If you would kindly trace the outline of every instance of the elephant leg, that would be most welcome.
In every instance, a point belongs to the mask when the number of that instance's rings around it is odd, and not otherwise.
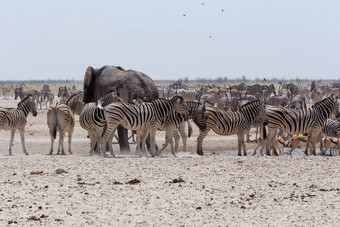
[[[130,153],[130,149],[128,141],[128,130],[121,126],[118,126],[118,131],[117,129],[118,133],[119,143],[121,153]]]

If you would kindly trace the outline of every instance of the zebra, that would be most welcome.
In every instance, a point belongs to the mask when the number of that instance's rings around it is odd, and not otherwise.
[[[0,107],[0,129],[7,130],[11,130],[11,134],[9,151],[9,155],[12,155],[12,147],[15,133],[16,129],[18,129],[20,133],[23,150],[24,154],[29,155],[26,149],[25,144],[25,140],[24,135],[25,127],[27,123],[27,117],[30,112],[31,112],[33,116],[37,115],[36,105],[31,95],[27,95],[23,100],[18,103],[17,108],[6,108]]]
[[[47,124],[49,128],[49,132],[51,137],[51,146],[50,150],[49,155],[53,155],[53,145],[56,138],[57,130],[59,133],[59,144],[57,154],[61,154],[65,155],[63,143],[64,143],[64,138],[66,131],[68,134],[68,150],[70,154],[72,154],[71,147],[71,141],[75,123],[74,114],[80,114],[84,104],[80,100],[81,92],[73,95],[67,100],[65,104],[59,102],[53,103],[49,106],[47,113]]]
[[[70,96],[70,88],[68,88],[65,86],[63,87],[59,87],[58,91],[58,95],[56,96],[60,97],[60,101],[61,103],[65,103],[66,101]]]
[[[87,103],[84,107],[80,114],[79,118],[79,122],[82,128],[86,130],[89,136],[91,145],[90,152],[91,156],[94,153],[95,147],[100,151],[101,138],[101,134],[103,130],[105,123],[104,110],[97,106],[104,107],[110,103],[117,102],[123,102],[123,100],[118,97],[116,90],[112,90],[102,97],[96,102]],[[113,146],[111,142],[108,142],[109,146]]]
[[[185,122],[188,121],[189,134],[189,138],[192,133],[192,128],[188,120],[192,118],[196,125],[200,127],[205,127],[205,121],[204,116],[205,110],[205,106],[198,102],[185,102],[189,109],[190,113],[187,115],[180,114],[174,111],[173,111],[163,120],[162,124],[158,126],[158,130],[162,131],[166,131],[166,142],[163,146],[158,152],[157,155],[158,155],[168,146],[169,142],[171,146],[171,152],[175,157],[177,151],[178,153],[179,137],[178,131],[182,137],[183,143],[183,151],[186,151],[187,139],[188,137],[185,132]],[[173,148],[173,138],[175,138],[175,148]]]
[[[197,152],[199,155],[203,155],[202,144],[203,140],[211,129],[217,134],[226,136],[227,135],[237,134],[238,138],[238,156],[241,156],[241,145],[243,148],[243,153],[245,157],[247,154],[246,148],[244,140],[244,135],[255,122],[258,121],[262,124],[266,124],[265,106],[263,102],[259,100],[257,100],[244,105],[240,107],[238,111],[234,112],[221,110],[215,107],[210,106],[206,106],[206,128],[200,131],[197,141]]]
[[[179,96],[176,96],[169,100],[161,99],[157,99],[149,103],[138,104],[118,103],[114,103],[107,105],[104,109],[104,114],[106,123],[102,137],[101,147],[104,158],[106,154],[104,146],[112,135],[118,126],[119,125],[131,130],[141,131],[140,141],[136,141],[138,146],[142,142],[142,151],[146,156],[145,141],[150,131],[150,153],[154,158],[155,144],[155,139],[157,126],[161,124],[165,117],[166,117],[174,110],[179,113],[186,115],[189,113],[189,109],[186,105],[183,98]],[[113,149],[110,147],[110,154],[114,157]]]
[[[282,130],[291,135],[297,135],[305,133],[308,133],[307,145],[305,150],[305,154],[308,155],[308,151],[309,143],[312,142],[312,154],[316,156],[315,147],[316,139],[321,130],[324,123],[330,116],[337,98],[335,95],[332,95],[316,103],[310,108],[298,110],[292,110],[288,108],[280,107],[271,107],[267,109],[266,113],[268,120],[268,136],[266,139],[266,154],[270,156],[270,148],[273,148],[274,155],[278,155],[278,154],[274,146],[275,139],[278,128],[282,128]],[[264,137],[266,137],[266,130],[264,126]]]
[[[37,106],[40,104],[40,110],[41,108],[41,101],[40,99],[41,93],[40,91],[36,89],[32,89],[25,91],[24,91],[22,86],[19,86],[21,87],[15,89],[15,99],[16,101],[19,96],[22,101],[26,96],[27,96],[31,95],[32,97],[36,102]]]
[[[185,102],[186,101],[191,101],[193,102],[198,101],[198,102],[200,101],[201,93],[195,90],[188,90],[184,89],[180,89],[178,90],[177,91],[177,95],[182,96]]]
[[[49,102],[50,106],[52,104],[54,99],[54,95],[51,91],[49,87],[50,86],[46,84],[43,87],[42,91],[41,89],[41,104],[44,100],[45,104],[47,110],[48,107],[47,103]]]
[[[53,102],[54,98],[54,94],[51,92],[41,92],[41,102],[45,101],[46,109],[48,108],[48,102],[50,106]]]

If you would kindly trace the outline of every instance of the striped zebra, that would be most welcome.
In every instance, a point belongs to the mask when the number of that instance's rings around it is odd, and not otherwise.
[[[309,143],[312,142],[312,154],[316,155],[315,149],[316,139],[318,135],[321,131],[324,123],[330,116],[334,108],[333,108],[337,98],[335,95],[331,95],[331,96],[320,101],[316,103],[310,108],[298,110],[294,110],[282,107],[271,107],[267,109],[266,113],[268,120],[268,136],[266,139],[266,154],[270,156],[270,148],[272,148],[274,152],[274,155],[279,155],[278,154],[274,146],[275,139],[277,131],[280,128],[287,133],[291,135],[297,135],[307,133],[308,135],[307,145],[305,150],[305,154],[308,155],[308,151]],[[266,132],[264,127],[264,136],[265,138]]]
[[[91,156],[96,148],[96,154],[98,150],[100,152],[101,136],[105,124],[105,120],[103,107],[104,107],[111,103],[116,102],[124,102],[117,95],[116,89],[112,91],[110,91],[96,102],[87,103],[84,107],[80,115],[79,120],[81,127],[87,131],[90,139],[91,148],[90,149]],[[108,145],[112,147],[112,138],[110,138]],[[100,106],[101,108],[97,107]]]
[[[36,89],[32,89],[25,91],[24,92],[23,87],[19,86],[21,87],[15,89],[15,99],[16,101],[19,96],[22,101],[25,97],[31,95],[32,97],[35,101],[38,107],[39,103],[40,105],[40,110],[41,108],[41,101],[40,99],[41,93],[40,91]]]
[[[264,102],[257,100],[244,105],[240,107],[238,111],[234,112],[229,111],[225,111],[211,106],[206,106],[206,129],[201,130],[197,140],[197,152],[199,155],[203,155],[202,144],[203,140],[211,129],[218,135],[230,135],[237,134],[238,138],[238,155],[241,156],[241,145],[243,148],[243,153],[245,157],[247,154],[246,148],[244,140],[244,136],[251,126],[257,121],[261,122],[262,124],[266,122],[265,107]]]
[[[155,100],[149,103],[138,104],[118,103],[113,103],[108,105],[104,108],[104,112],[106,123],[102,138],[101,147],[104,157],[106,157],[106,153],[104,149],[104,146],[112,135],[118,126],[121,125],[126,128],[132,130],[141,131],[140,141],[137,141],[138,144],[142,143],[142,151],[146,156],[145,141],[150,131],[150,153],[154,158],[155,144],[155,139],[157,127],[161,124],[165,117],[166,117],[174,110],[179,113],[186,115],[190,112],[182,97],[176,96],[169,100],[161,99]],[[111,148],[110,151],[111,155],[114,156],[113,150]]]
[[[188,122],[189,134],[189,138],[192,133],[192,128],[188,120],[192,118],[196,125],[202,128],[206,127],[204,115],[205,111],[205,106],[198,102],[185,102],[189,109],[189,114],[187,115],[180,114],[174,111],[169,114],[158,127],[158,131],[166,131],[166,141],[162,148],[158,151],[157,155],[159,155],[168,145],[170,143],[172,153],[175,157],[178,150],[179,142],[180,138],[179,134],[181,135],[183,142],[183,151],[186,151],[187,139],[188,137],[185,132],[185,123]],[[175,147],[173,147],[173,138],[175,138]]]
[[[26,151],[24,135],[25,127],[27,123],[27,117],[30,112],[31,112],[33,116],[37,115],[36,105],[31,95],[25,97],[22,101],[18,103],[17,108],[6,108],[0,107],[0,129],[7,130],[11,130],[11,134],[9,151],[9,155],[12,155],[12,147],[15,133],[16,129],[18,129],[20,133],[23,150],[23,152],[28,156],[28,152]]]
[[[56,138],[57,131],[59,134],[59,144],[57,154],[61,154],[65,155],[64,148],[64,137],[67,131],[68,135],[68,150],[70,154],[72,154],[71,147],[71,141],[75,123],[74,114],[80,114],[84,105],[81,97],[81,93],[72,95],[68,100],[67,99],[65,104],[57,102],[58,103],[53,103],[49,107],[47,113],[47,125],[48,125],[51,138],[51,146],[49,155],[53,155],[53,147],[54,141]]]
[[[197,101],[198,102],[200,101],[201,93],[195,90],[188,90],[184,89],[181,89],[177,90],[177,95],[181,96],[182,98],[183,96],[184,101],[189,101],[193,102]]]

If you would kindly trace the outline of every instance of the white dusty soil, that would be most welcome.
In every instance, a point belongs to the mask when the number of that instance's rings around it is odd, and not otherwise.
[[[113,144],[117,158],[104,158],[100,156],[89,156],[89,141],[86,137],[87,133],[76,123],[72,143],[73,155],[47,155],[50,148],[50,139],[46,122],[46,110],[39,110],[37,118],[29,115],[25,135],[27,149],[31,156],[25,156],[22,151],[19,133],[16,132],[12,156],[8,156],[10,132],[0,130],[0,226],[11,224],[25,225],[66,226],[196,226],[286,226],[290,225],[309,226],[335,226],[340,224],[340,192],[339,157],[305,157],[300,149],[294,156],[268,157],[251,156],[245,157],[237,157],[236,136],[222,137],[210,132],[203,144],[206,157],[200,157],[195,153],[198,130],[194,126],[194,136],[188,140],[188,152],[181,152],[177,158],[172,157],[168,148],[161,158],[139,158],[134,155],[119,155],[118,144]],[[9,101],[0,99],[0,106],[15,107],[17,102],[12,97]],[[157,145],[164,143],[164,133],[157,133]],[[255,144],[247,143],[248,154],[252,154]],[[58,168],[65,169],[68,173],[60,174],[55,173]],[[131,150],[135,150],[135,145],[131,143]],[[130,180],[135,180],[134,184],[128,184]],[[67,139],[65,139],[65,147],[67,152]],[[54,150],[58,149],[56,140]]]

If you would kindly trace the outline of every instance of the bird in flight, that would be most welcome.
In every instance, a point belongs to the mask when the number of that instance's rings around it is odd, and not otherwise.
[[[209,37],[210,38],[212,38],[211,34]]]
[[[224,12],[224,9],[222,9],[221,12]]]
[[[186,17],[186,14],[183,14],[184,17]]]
[[[201,5],[204,5],[206,3],[202,2]]]

